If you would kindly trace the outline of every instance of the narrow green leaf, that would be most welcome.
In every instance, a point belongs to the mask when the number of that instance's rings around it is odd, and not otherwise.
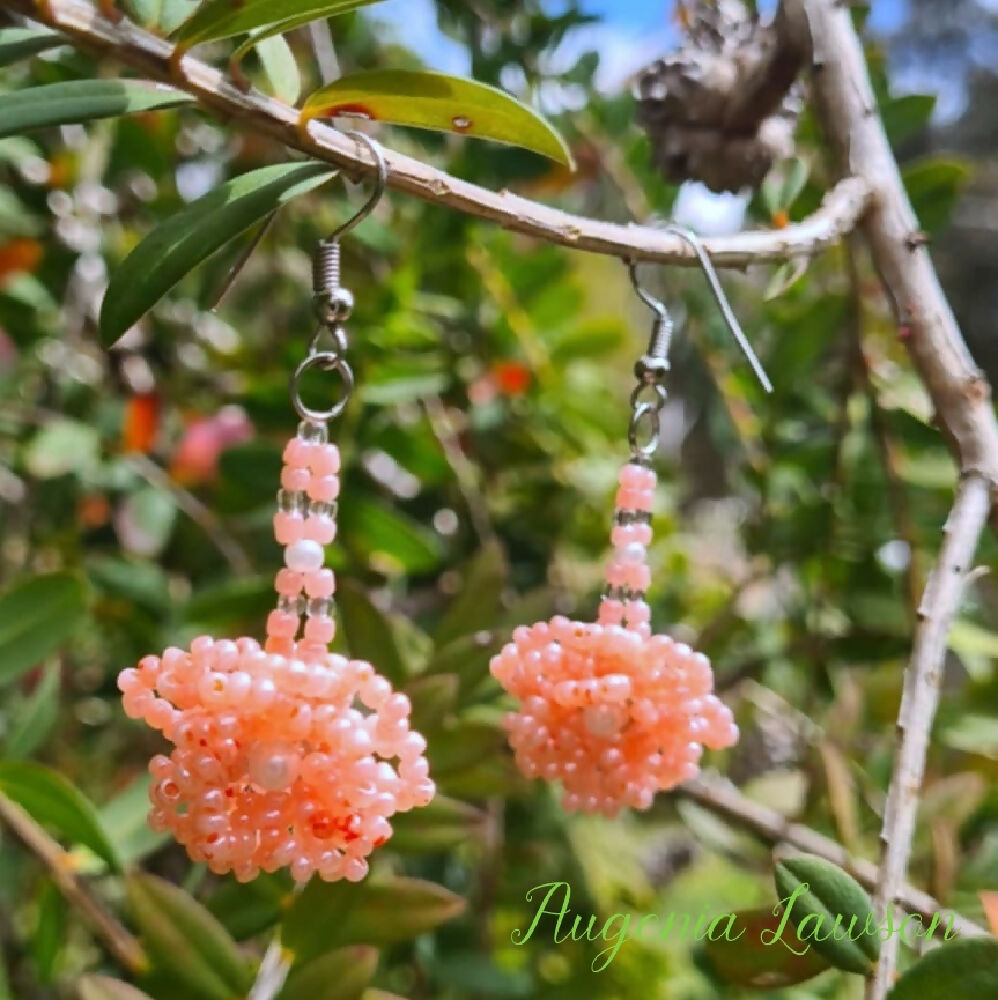
[[[970,174],[970,167],[968,163],[953,158],[932,156],[906,165],[902,172],[905,187],[923,229],[930,233],[937,231],[946,223]]]
[[[51,828],[70,842],[84,845],[100,857],[113,869],[118,870],[120,866],[116,853],[93,805],[85,795],[58,772],[33,762],[0,761],[0,791],[16,802],[40,824]]]
[[[462,704],[485,683],[492,681],[489,669],[490,659],[500,651],[508,635],[483,630],[472,635],[462,637],[435,650],[425,670],[425,674],[452,674],[457,676],[459,681],[458,701]]]
[[[373,977],[378,961],[378,950],[368,946],[355,946],[330,952],[293,969],[279,995],[276,1000],[357,1000]]]
[[[965,998],[989,998],[998,996],[998,940],[981,938],[950,942],[928,952],[900,978],[888,995],[888,1000],[961,1000]]]
[[[900,141],[928,125],[937,100],[936,95],[921,95],[911,94],[891,98],[883,104],[881,111],[884,128],[892,143]]]
[[[394,876],[369,879],[359,884],[311,882],[291,906],[282,925],[282,941],[300,960],[305,961],[334,947],[356,944],[384,944],[409,939],[455,917],[464,910],[465,900],[441,885],[419,879]]]
[[[175,107],[193,102],[193,97],[163,84],[141,81],[99,80],[75,80],[18,90],[0,96],[0,137],[19,134],[26,131],[46,126],[80,123],[84,121]]]
[[[337,598],[347,647],[352,658],[368,661],[396,686],[402,683],[407,673],[400,653],[394,638],[392,625],[383,613],[373,604],[365,591],[353,581],[346,580],[338,585]]]
[[[292,896],[285,873],[276,874],[263,873],[249,883],[240,883],[233,879],[226,880],[212,894],[206,905],[210,911],[236,940],[243,941],[275,926],[280,919],[287,901]]]
[[[794,156],[786,159],[774,166],[764,180],[761,193],[767,210],[771,218],[781,212],[787,212],[803,189],[809,172],[807,163],[799,157]]]
[[[719,923],[717,936],[708,937],[704,944],[704,953],[713,971],[726,982],[743,987],[775,989],[807,981],[830,967],[830,963],[806,942],[800,941],[792,925],[781,928],[781,918],[768,909],[737,911],[729,939],[723,936],[724,926]]]
[[[0,594],[0,686],[16,679],[32,668],[39,665],[65,642],[85,617],[88,591],[81,578],[71,572],[57,572],[17,582]]]
[[[65,38],[57,33],[45,30],[18,28],[0,29],[0,66],[5,66],[66,43]]]
[[[245,994],[253,980],[250,971],[235,942],[213,916],[187,893],[171,883],[152,875],[136,873],[127,878],[126,885],[132,912],[155,968],[162,969],[205,1000],[228,1000]]]
[[[184,49],[203,42],[220,40],[268,26],[282,33],[313,20],[339,15],[373,3],[378,0],[244,0],[238,3],[233,0],[205,0],[190,19],[185,22],[174,35],[176,42]]]
[[[459,688],[459,678],[454,674],[441,673],[418,677],[406,685],[405,691],[411,700],[412,706],[410,721],[413,728],[424,734],[433,729],[447,716],[456,705]]]
[[[475,81],[432,72],[403,70],[374,70],[343,77],[311,94],[302,107],[302,120],[351,116],[489,139],[529,149],[568,166],[573,166],[569,149],[563,138],[543,117],[502,90]]]
[[[868,894],[850,875],[831,863],[812,855],[786,858],[776,864],[775,881],[781,901],[791,910],[788,923],[795,927],[801,939],[813,944],[814,948],[837,968],[864,975],[869,972],[879,953],[880,942],[879,929]]]
[[[198,0],[124,0],[124,6],[130,17],[147,30],[152,30],[168,34],[175,30],[192,15],[198,4]]]
[[[43,744],[56,720],[58,709],[58,699],[61,670],[59,663],[52,662],[46,665],[41,678],[31,696],[16,714],[5,746],[4,757],[8,760],[20,760],[28,757]]]
[[[66,904],[64,898],[51,880],[44,880],[37,902],[37,913],[32,949],[36,972],[41,983],[50,984],[55,977],[58,958],[64,941],[66,925]]]
[[[190,628],[230,627],[234,623],[255,622],[266,616],[274,600],[272,578],[260,575],[241,578],[228,577],[222,582],[209,585],[196,591],[183,608],[183,623]]]
[[[393,835],[390,842],[392,850],[411,853],[444,851],[466,842],[484,830],[485,814],[480,810],[460,800],[437,794],[429,804],[421,809],[395,816],[392,821]]]
[[[804,276],[808,269],[810,262],[807,257],[801,257],[785,261],[776,267],[763,294],[763,300],[767,302],[777,298],[783,295]]]
[[[106,976],[94,975],[87,975],[78,980],[77,986],[80,1000],[150,1000],[149,996],[133,986]]]
[[[443,616],[434,634],[435,645],[439,649],[454,640],[490,627],[494,622],[500,608],[501,594],[507,578],[507,568],[503,550],[496,541],[485,545],[465,569],[459,593]]]
[[[149,802],[148,791],[152,778],[144,772],[122,791],[101,806],[99,810],[100,820],[123,863],[129,865],[150,854],[168,839],[168,833],[154,831],[148,824]]]
[[[430,571],[438,565],[441,555],[440,539],[425,527],[407,516],[378,503],[360,498],[340,509],[341,536],[360,548],[380,571],[415,574]]]
[[[293,106],[300,96],[301,80],[297,65],[288,43],[279,35],[272,35],[256,42],[255,47],[265,74],[270,85],[270,92],[280,100]]]
[[[504,732],[499,726],[484,722],[462,720],[452,725],[437,730],[427,752],[431,773],[434,778],[466,769],[499,752],[505,738]]]
[[[620,317],[604,316],[576,319],[567,327],[550,333],[550,359],[553,364],[569,364],[576,361],[589,361],[615,352],[626,342],[629,332],[625,323]]]
[[[319,163],[292,163],[275,165],[250,172],[228,181],[161,224],[138,245],[113,274],[103,302],[100,318],[101,337],[106,345],[112,344],[187,273],[229,241],[260,221],[283,204],[325,182],[336,172]]]

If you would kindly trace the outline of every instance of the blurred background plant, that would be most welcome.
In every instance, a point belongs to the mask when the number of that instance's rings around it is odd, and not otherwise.
[[[282,441],[293,425],[286,384],[310,334],[309,251],[361,197],[337,180],[284,206],[219,308],[210,308],[245,238],[184,279],[108,353],[95,327],[107,277],[151,227],[228,178],[288,157],[278,144],[185,107],[0,139],[0,580],[0,789],[41,788],[33,810],[71,850],[68,859],[154,943],[157,914],[188,930],[138,983],[152,998],[241,996],[246,967],[282,916],[300,961],[285,996],[439,998],[776,996],[807,1000],[856,997],[860,981],[837,971],[773,993],[737,984],[690,940],[628,941],[603,973],[589,967],[606,942],[510,941],[535,911],[524,895],[543,881],[569,880],[576,913],[720,912],[775,903],[769,851],[696,806],[664,794],[649,813],[608,820],[563,815],[551,791],[514,773],[499,724],[505,705],[486,665],[513,625],[561,612],[587,618],[597,604],[616,473],[626,453],[627,397],[648,322],[619,261],[541,245],[439,207],[392,194],[344,244],[344,280],[357,297],[350,348],[360,390],[334,430],[346,458],[337,569],[342,648],[369,659],[412,696],[442,797],[402,822],[374,865],[383,888],[316,887],[288,911],[290,882],[272,875],[245,886],[212,876],[144,827],[147,763],[160,741],[121,713],[113,678],[141,655],[204,633],[253,634],[262,624],[279,555],[269,528]],[[777,387],[765,398],[729,342],[698,272],[647,268],[649,281],[682,319],[664,424],[653,550],[653,622],[707,652],[744,733],[736,749],[710,759],[755,799],[873,858],[893,748],[893,729],[917,603],[956,477],[863,248],[850,239],[806,265],[755,266],[723,280]],[[503,86],[546,110],[567,138],[579,167],[574,174],[529,152],[444,135],[378,127],[379,139],[457,175],[610,220],[679,217],[696,227],[782,226],[813,211],[834,176],[814,123],[805,110],[793,159],[777,165],[752,201],[667,185],[655,171],[616,50],[609,68],[599,39],[625,16],[579,2],[419,3],[419,52],[412,50],[405,3],[397,0],[286,35],[297,71],[250,53],[243,69],[264,91],[310,93],[329,71],[418,66],[438,51],[480,81]],[[868,49],[882,110],[922,224],[934,236],[968,339],[993,377],[998,367],[988,335],[998,309],[993,281],[996,131],[973,98],[934,114],[932,96],[891,93],[890,70],[909,87],[912,50],[922,45],[920,87],[934,87],[931,69],[958,58],[971,93],[997,86],[980,50],[998,31],[991,4],[961,4],[983,27],[969,40],[912,7],[909,25],[877,0],[874,23],[895,26]],[[998,890],[998,676],[998,595],[987,573],[974,579],[955,628],[910,870],[942,903],[984,923],[985,890]],[[15,839],[0,838],[0,994],[24,1000],[69,995],[83,973],[126,975]],[[62,45],[4,68],[2,89],[115,75],[117,68]],[[128,14],[159,31],[172,30],[195,5],[131,1]],[[631,5],[672,44],[667,3]],[[976,200],[947,220],[968,177]],[[87,997],[128,998],[95,978]],[[87,798],[60,787],[43,799],[53,771]],[[986,570],[998,556],[988,538],[978,556]],[[636,50],[629,71],[656,53]],[[150,874],[184,887],[174,895]]]

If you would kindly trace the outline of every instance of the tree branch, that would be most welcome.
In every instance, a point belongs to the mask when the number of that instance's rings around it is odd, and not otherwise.
[[[172,74],[170,60],[175,47],[124,19],[115,24],[100,15],[94,7],[83,0],[2,0],[0,6],[36,19],[65,34],[84,47],[105,54],[156,80],[167,81],[193,95],[206,110],[226,119],[234,119],[312,157],[328,161],[357,176],[373,176],[376,164],[363,144],[330,127],[314,121],[300,129],[298,111],[254,90],[244,93],[227,80],[220,71],[186,54],[181,61],[182,79]],[[455,177],[395,151],[385,150],[389,187],[494,223],[513,231],[574,249],[628,258],[694,266],[699,264],[691,248],[675,235],[645,226],[615,224],[569,214],[505,191],[494,192]],[[829,191],[820,209],[809,218],[778,231],[754,231],[702,241],[716,266],[735,267],[816,254],[854,228],[867,203],[867,184],[850,178]]]
[[[819,856],[841,867],[869,889],[874,890],[878,877],[877,866],[866,860],[853,857],[842,845],[807,827],[790,821],[780,813],[746,797],[730,782],[723,778],[702,774],[696,778],[676,788],[673,794],[691,801],[739,827],[752,833],[768,844],[776,845],[785,844],[804,852]],[[927,923],[937,914],[946,914],[945,923],[951,913],[955,932],[965,937],[987,936],[987,932],[970,920],[944,908],[930,895],[910,885],[901,883],[895,895],[896,902],[907,911],[918,914]]]
[[[140,943],[109,911],[73,869],[71,860],[59,844],[19,805],[0,792],[0,818],[13,832],[29,851],[37,857],[47,869],[55,885],[68,901],[77,908],[90,926],[124,968],[133,973],[145,972],[148,964]]]
[[[899,332],[931,397],[938,419],[964,474],[978,473],[988,481],[993,497],[998,497],[998,426],[992,406],[990,385],[972,358],[941,287],[878,112],[860,41],[853,27],[849,5],[829,0],[783,0],[786,21],[806,37],[813,53],[812,88],[818,116],[837,157],[840,174],[864,178],[872,191],[873,205],[860,221],[877,270],[892,305]]]
[[[874,905],[880,918],[899,896],[909,860],[930,735],[938,704],[950,627],[957,612],[967,576],[990,507],[989,484],[981,477],[973,474],[962,481],[944,531],[944,540],[937,564],[927,582],[919,609],[919,624],[906,673],[897,725],[898,743],[885,809],[881,838],[881,860]],[[883,1000],[892,984],[897,960],[897,940],[890,939],[882,945],[877,971],[867,986],[866,1000]]]

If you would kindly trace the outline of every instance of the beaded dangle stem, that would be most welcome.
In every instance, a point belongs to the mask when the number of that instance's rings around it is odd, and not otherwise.
[[[341,413],[354,379],[343,354],[347,342],[343,325],[353,300],[338,284],[338,245],[335,239],[322,243],[315,290],[322,323],[292,381],[292,400],[303,421],[285,448],[273,533],[284,550],[285,567],[275,574],[277,605],[267,618],[264,646],[253,639],[195,638],[188,650],[172,647],[119,674],[125,712],[161,731],[174,749],[151,759],[150,824],[155,830],[170,831],[193,858],[218,874],[233,872],[241,882],[286,866],[298,883],[316,873],[322,880],[360,880],[368,873],[367,856],[392,835],[391,815],[427,804],[434,795],[422,735],[409,729],[410,702],[368,663],[329,652],[335,629],[332,608],[335,574],[324,567],[325,547],[335,539],[340,463],[339,449],[327,440],[326,420]],[[320,412],[305,407],[298,388],[302,376],[312,368],[339,373],[345,394],[331,409]],[[318,339],[326,331],[333,335],[334,349],[319,350]]]
[[[652,635],[645,594],[651,582],[646,550],[652,539],[651,520],[656,475],[649,465],[658,443],[672,324],[665,307],[639,286],[633,264],[629,267],[636,291],[657,315],[648,351],[637,363],[629,435],[631,458],[620,473],[611,538],[613,549],[596,624],[572,621],[562,616],[515,630],[512,641],[491,661],[491,673],[521,704],[504,720],[517,764],[526,777],[561,782],[564,809],[614,816],[622,807],[649,808],[655,795],[697,775],[703,746],[718,750],[735,744],[739,734],[730,711],[713,693],[713,675],[707,657],[664,635]],[[698,252],[724,313],[768,391],[769,384],[735,320],[697,239],[679,230]]]

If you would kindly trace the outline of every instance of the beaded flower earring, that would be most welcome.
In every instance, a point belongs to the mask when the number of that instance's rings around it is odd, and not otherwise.
[[[324,549],[335,537],[340,458],[337,446],[327,441],[326,421],[342,413],[353,383],[343,324],[352,310],[352,295],[339,286],[339,237],[373,210],[385,187],[386,168],[379,146],[362,135],[378,164],[378,189],[357,216],[318,248],[314,278],[320,325],[291,381],[292,402],[303,422],[285,448],[274,531],[287,565],[276,574],[277,607],[267,616],[264,648],[254,639],[195,638],[189,650],[170,648],[119,674],[125,712],[161,731],[174,749],[151,759],[150,825],[173,834],[195,861],[204,862],[216,874],[232,871],[241,882],[286,866],[298,883],[316,873],[322,880],[360,880],[368,873],[367,856],[392,835],[391,815],[427,804],[436,792],[425,757],[426,740],[409,727],[410,702],[368,663],[332,653],[334,574],[324,567]],[[344,394],[328,411],[311,410],[301,399],[300,382],[312,370],[337,372]],[[320,350],[319,339],[325,331],[332,335],[333,348]]]
[[[645,553],[652,537],[651,516],[656,475],[649,464],[658,444],[672,326],[666,307],[640,287],[633,261],[628,267],[635,290],[656,315],[648,351],[635,366],[638,384],[631,397],[632,413],[629,429],[631,457],[620,473],[611,538],[613,554],[606,572],[606,586],[596,624],[572,621],[562,616],[515,630],[512,640],[491,660],[491,673],[521,704],[504,720],[519,769],[528,777],[561,782],[565,810],[614,815],[624,806],[648,809],[655,795],[697,775],[703,746],[719,749],[734,745],[739,735],[730,710],[713,693],[713,675],[707,657],[664,635],[651,634],[649,607],[644,598],[651,579]],[[695,250],[728,325],[767,393],[772,386],[731,311],[706,252],[695,234],[670,226]]]

